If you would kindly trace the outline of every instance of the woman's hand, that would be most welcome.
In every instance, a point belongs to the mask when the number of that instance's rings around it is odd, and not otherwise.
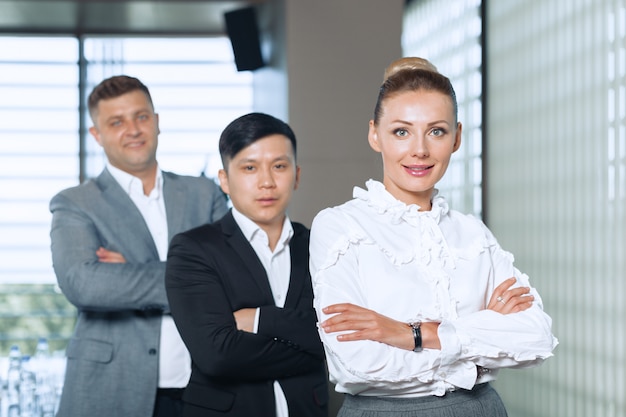
[[[502,314],[509,314],[523,311],[531,307],[535,296],[529,295],[530,289],[529,287],[520,287],[509,289],[516,281],[516,277],[511,277],[500,284],[494,291],[488,304],[487,309],[493,310]]]
[[[407,323],[395,320],[368,309],[348,303],[342,303],[324,307],[323,312],[329,315],[335,314],[320,324],[323,330],[327,333],[346,331],[352,332],[336,336],[339,341],[372,340],[403,349],[412,350],[415,346],[412,329]],[[439,348],[437,334],[438,323],[429,322],[422,324],[423,347],[432,348]],[[433,344],[433,333],[437,344]]]

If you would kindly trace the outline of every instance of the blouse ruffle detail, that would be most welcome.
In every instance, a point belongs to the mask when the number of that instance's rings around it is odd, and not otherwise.
[[[437,190],[435,190],[430,211],[420,211],[420,206],[413,204],[408,205],[398,200],[387,191],[382,183],[370,179],[366,184],[367,190],[355,186],[353,193],[356,202],[360,201],[364,203],[378,215],[385,218],[378,222],[373,222],[381,227],[372,226],[370,219],[363,219],[363,224],[368,224],[366,231],[371,242],[375,243],[391,262],[396,265],[402,265],[410,263],[417,259],[422,265],[428,265],[435,261],[442,262],[441,266],[455,267],[450,251],[438,226],[442,218],[448,214],[449,206],[444,198],[437,196]],[[419,238],[408,239],[405,229],[408,225],[414,227],[417,231]],[[357,212],[356,210],[350,213],[352,218],[358,219],[369,216],[369,213]],[[361,228],[353,228],[350,234],[350,241],[354,238],[353,233],[358,234],[357,230],[364,230]]]
[[[414,226],[418,225],[420,216],[426,216],[430,217],[438,224],[441,218],[449,212],[449,206],[443,197],[437,196],[438,190],[434,191],[431,210],[420,212],[420,206],[415,204],[408,205],[398,200],[389,193],[381,182],[370,179],[366,183],[367,190],[358,187],[354,187],[353,194],[354,198],[364,201],[375,211],[379,214],[390,216],[392,224],[400,224],[403,220]]]

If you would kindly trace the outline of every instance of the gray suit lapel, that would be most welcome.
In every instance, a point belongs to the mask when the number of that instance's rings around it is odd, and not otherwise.
[[[185,208],[188,203],[185,197],[187,193],[186,189],[186,185],[175,176],[167,172],[163,172],[163,190],[168,228],[168,241],[171,241],[174,235],[185,229],[184,224],[184,213],[186,212]]]
[[[128,245],[134,252],[138,254],[147,252],[157,259],[159,258],[158,252],[146,223],[139,210],[128,195],[106,169],[95,180],[103,195],[103,201],[111,206],[110,211],[103,207],[105,211],[104,217],[111,217],[110,222],[117,225],[116,229],[121,233],[120,239],[133,243]]]

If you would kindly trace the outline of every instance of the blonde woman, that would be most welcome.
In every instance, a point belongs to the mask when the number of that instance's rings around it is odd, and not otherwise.
[[[336,391],[347,394],[338,416],[469,417],[499,417],[507,415],[503,402],[488,382],[495,380],[500,368],[524,368],[538,365],[551,355],[558,342],[551,332],[551,318],[543,311],[542,300],[525,275],[514,267],[512,255],[502,249],[492,234],[479,219],[452,210],[434,187],[445,174],[452,154],[461,146],[462,126],[458,120],[455,92],[448,78],[439,73],[431,63],[421,58],[402,58],[387,68],[369,128],[368,141],[373,150],[381,154],[383,165],[383,182],[368,180],[365,189],[355,187],[353,200],[319,213],[312,223],[310,257],[316,309],[332,382],[336,384]]]

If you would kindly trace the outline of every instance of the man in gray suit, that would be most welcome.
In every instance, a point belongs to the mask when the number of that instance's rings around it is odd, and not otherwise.
[[[190,358],[170,315],[164,282],[167,247],[172,236],[194,227],[220,219],[227,212],[226,198],[213,181],[202,177],[184,177],[160,170],[156,158],[159,129],[158,119],[147,87],[134,77],[115,76],[101,82],[90,94],[88,104],[93,126],[90,131],[107,156],[106,167],[98,177],[59,193],[49,202],[52,215],[51,246],[54,269],[61,289],[69,301],[78,308],[78,316],[74,334],[67,347],[67,368],[58,417],[176,417],[180,411],[182,389],[186,386],[190,375]]]

